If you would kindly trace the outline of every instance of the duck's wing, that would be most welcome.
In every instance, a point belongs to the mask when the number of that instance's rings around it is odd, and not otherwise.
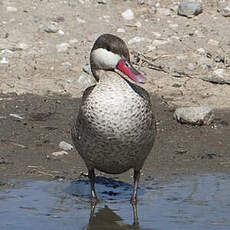
[[[71,133],[72,139],[77,150],[78,150],[78,142],[82,132],[83,132],[84,127],[83,122],[84,124],[84,117],[82,115],[82,111],[81,109],[82,105],[87,99],[93,90],[95,86],[95,85],[88,87],[83,93],[82,99],[81,103],[79,107],[79,110],[77,118],[74,123],[74,125],[71,130]]]

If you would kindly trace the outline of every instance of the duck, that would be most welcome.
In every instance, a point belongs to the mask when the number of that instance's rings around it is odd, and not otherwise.
[[[130,56],[128,48],[125,42],[120,38],[112,34],[102,34],[96,40],[90,52],[90,64],[92,73],[96,81],[96,84],[86,88],[83,94],[78,114],[71,132],[72,138],[75,148],[84,161],[88,171],[88,177],[90,182],[91,200],[94,204],[98,200],[95,187],[95,169],[110,174],[121,174],[133,168],[133,190],[130,202],[134,204],[137,202],[137,192],[140,176],[140,172],[148,155],[150,154],[153,146],[156,134],[156,123],[149,93],[138,84],[146,83],[146,77],[133,67],[130,60]]]

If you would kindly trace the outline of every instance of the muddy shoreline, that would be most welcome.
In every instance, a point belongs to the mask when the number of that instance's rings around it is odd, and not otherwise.
[[[52,156],[52,152],[61,151],[58,144],[62,141],[72,144],[70,132],[71,127],[78,111],[79,99],[61,95],[53,95],[41,96],[30,94],[17,95],[15,94],[2,94],[0,97],[1,101],[0,108],[1,112],[0,117],[0,131],[1,135],[0,140],[1,147],[0,154],[0,181],[5,181],[12,178],[31,179],[72,179],[85,178],[87,171],[83,161],[75,150],[67,151],[68,155],[56,156]],[[223,110],[215,110],[215,117],[214,122],[209,126],[192,126],[180,124],[173,119],[174,108],[170,107],[160,99],[152,94],[152,100],[157,121],[157,126],[158,134],[154,147],[145,163],[144,167],[142,171],[141,183],[144,183],[155,178],[159,182],[165,182],[173,178],[185,175],[190,175],[211,172],[211,173],[220,172],[230,173],[230,141],[229,143],[230,130],[229,126],[230,122],[229,111]],[[106,175],[97,171],[97,175],[103,175],[132,183],[132,172],[131,170],[126,173],[119,175]],[[22,119],[20,119],[10,116],[14,114],[20,115]]]

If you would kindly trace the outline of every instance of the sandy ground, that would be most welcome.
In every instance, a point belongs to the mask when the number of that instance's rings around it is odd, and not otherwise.
[[[158,125],[158,135],[154,148],[146,162],[143,172],[144,181],[156,177],[160,180],[165,180],[173,175],[190,174],[207,171],[223,171],[228,172],[230,167],[229,116],[230,97],[229,84],[230,42],[229,37],[230,25],[228,17],[223,17],[217,10],[220,4],[216,1],[203,1],[203,13],[191,19],[177,15],[176,10],[179,3],[167,0],[158,1],[144,1],[144,5],[137,1],[106,0],[106,4],[98,4],[97,1],[77,0],[56,1],[52,0],[35,1],[23,0],[14,1],[4,0],[0,4],[1,25],[0,40],[0,135],[0,179],[21,177],[64,178],[77,178],[87,172],[83,163],[78,154],[73,150],[67,151],[67,155],[55,157],[51,153],[60,151],[59,144],[61,140],[71,143],[70,128],[77,113],[79,101],[83,91],[86,87],[94,83],[94,79],[82,69],[89,64],[89,52],[95,39],[102,33],[113,33],[124,39],[129,46],[134,66],[147,76],[148,81],[144,86],[152,96],[153,103]],[[173,110],[178,106],[201,105],[210,105],[215,111],[215,122],[209,126],[196,127],[178,124],[173,118]],[[134,13],[134,20],[125,20],[121,15],[126,9],[131,9]],[[225,80],[220,84],[215,84],[205,80],[211,76],[218,76]],[[128,172],[118,177],[126,180],[130,180],[132,172]],[[61,43],[66,43],[66,50],[59,52],[58,48]],[[47,32],[51,24],[58,30],[54,32]],[[23,117],[21,121],[9,115],[17,114]],[[141,38],[139,42],[133,43],[131,39],[137,37]]]

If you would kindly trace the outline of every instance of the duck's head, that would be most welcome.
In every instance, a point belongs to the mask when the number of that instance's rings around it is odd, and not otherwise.
[[[98,70],[108,70],[112,71],[119,70],[133,80],[140,83],[144,83],[146,79],[145,78],[145,77],[141,74],[131,65],[129,51],[124,41],[118,37],[114,35],[110,34],[104,34],[100,36],[99,36],[95,42],[91,51],[90,56],[90,60],[91,68],[93,75],[98,82],[99,78]]]

